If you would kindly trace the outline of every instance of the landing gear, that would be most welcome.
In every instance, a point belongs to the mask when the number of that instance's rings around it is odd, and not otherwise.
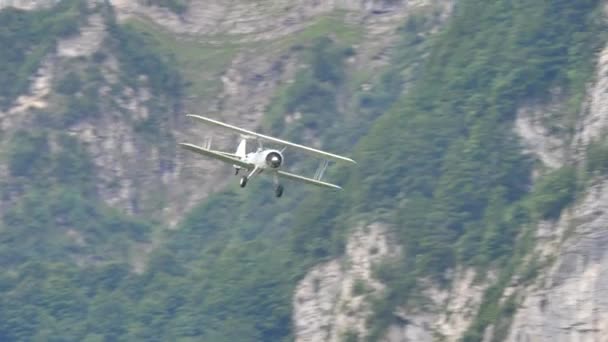
[[[277,198],[282,196],[283,192],[284,189],[282,185],[278,185],[275,190],[275,194]]]
[[[239,175],[238,174],[240,170],[240,168],[235,168],[235,175]]]
[[[250,178],[258,173],[263,172],[258,167],[254,167],[254,169],[248,174],[241,177],[240,182],[240,187],[244,188],[247,184],[249,178]]]

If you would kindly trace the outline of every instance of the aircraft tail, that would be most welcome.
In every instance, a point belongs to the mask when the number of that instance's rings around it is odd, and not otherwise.
[[[241,140],[239,144],[235,153],[236,155],[237,156],[242,159],[245,158],[246,154],[246,139],[241,139]]]
[[[238,158],[243,159],[246,157],[246,139],[241,139],[241,140],[236,150],[235,154]],[[236,165],[233,165],[235,169],[235,175],[237,175],[240,169],[240,167]]]

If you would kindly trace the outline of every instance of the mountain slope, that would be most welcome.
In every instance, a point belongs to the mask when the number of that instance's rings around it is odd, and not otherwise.
[[[315,321],[313,311],[321,321],[328,311],[356,317],[367,307],[375,311],[370,315],[367,328],[352,326],[343,332],[353,339],[364,337],[375,340],[383,336],[390,340],[432,340],[436,338],[471,341],[502,340],[509,331],[510,318],[524,294],[507,287],[513,284],[524,286],[547,264],[541,259],[536,261],[532,243],[538,221],[553,220],[586,188],[587,171],[576,172],[572,165],[585,160],[560,160],[562,169],[550,173],[539,163],[536,167],[536,185],[531,183],[533,161],[524,155],[513,131],[513,119],[521,109],[538,103],[545,121],[538,123],[550,133],[528,142],[533,148],[556,140],[573,141],[583,95],[585,82],[591,77],[594,54],[603,43],[591,32],[599,32],[603,19],[599,2],[568,4],[564,2],[526,6],[498,1],[485,5],[463,1],[456,6],[454,18],[433,47],[422,78],[400,102],[377,122],[359,146],[360,173],[353,175],[353,183],[361,185],[353,198],[344,197],[345,208],[377,209],[376,220],[387,223],[394,238],[400,239],[404,254],[371,268],[388,290],[364,292],[364,305],[358,304],[354,313],[340,302],[360,302],[361,294],[346,276],[338,300],[328,305],[298,309],[307,312],[306,317],[296,317],[296,322]],[[348,274],[359,264],[350,252],[344,258],[342,272]],[[336,314],[329,321],[328,336],[335,334],[334,329],[343,329]],[[318,280],[321,284],[335,280],[335,271]],[[560,102],[557,111],[551,101],[557,92]],[[299,340],[313,340],[308,330]],[[311,302],[325,296],[323,289]],[[547,333],[546,338],[555,338],[555,334]],[[309,273],[318,273],[325,265]]]
[[[2,276],[2,325],[0,333],[4,340],[58,339],[67,340],[190,340],[277,340],[291,337],[290,298],[296,280],[316,258],[303,258],[290,249],[292,210],[312,189],[295,185],[288,187],[291,196],[278,203],[266,189],[268,181],[261,178],[244,194],[230,189],[201,202],[228,182],[219,164],[176,151],[177,138],[196,142],[206,130],[186,123],[183,113],[209,107],[208,115],[221,111],[225,119],[252,128],[259,126],[301,142],[324,145],[338,151],[346,146],[328,141],[350,107],[358,108],[361,84],[379,82],[373,72],[387,67],[384,53],[398,35],[393,32],[417,5],[394,4],[375,14],[375,8],[346,11],[324,6],[305,17],[293,35],[269,36],[265,46],[255,46],[235,36],[175,36],[171,26],[160,26],[141,16],[122,7],[65,0],[57,6],[26,12],[5,8],[2,27],[14,20],[33,31],[4,30],[6,43],[30,58],[21,65],[18,56],[7,61],[25,70],[3,85],[9,90],[2,113],[2,144],[6,162],[2,204],[3,264],[8,271]],[[399,85],[386,100],[374,93],[361,121],[352,116],[344,122],[359,130],[402,90]],[[322,114],[307,105],[309,92],[325,94],[317,108],[328,106]],[[31,54],[32,45],[15,43],[31,37],[41,40],[40,53]],[[340,111],[326,131],[318,131],[325,115],[333,115],[332,108]],[[313,166],[295,155],[292,164],[298,169]],[[401,80],[385,78],[382,87],[399,84]],[[293,111],[292,120],[283,122],[283,111]],[[266,106],[277,114],[262,119]],[[222,147],[231,141],[223,137],[215,141]],[[420,4],[425,13],[436,6]],[[13,90],[8,83],[27,85]],[[352,20],[362,20],[363,27],[352,24]],[[334,76],[327,80],[325,72],[330,70]],[[352,142],[358,136],[342,137]],[[406,70],[406,78],[415,74]]]
[[[595,53],[604,45],[602,1],[452,1],[258,1],[176,1],[172,0],[88,2],[66,0],[58,2],[16,2],[28,12],[5,8],[14,2],[0,2],[0,41],[15,48],[0,56],[2,183],[0,261],[7,271],[0,275],[0,338],[4,340],[105,340],[264,341],[299,340],[478,341],[523,340],[540,336],[550,339],[579,335],[590,338],[603,333],[603,278],[603,184],[607,167],[603,109],[603,58],[594,73]],[[185,112],[199,112],[243,126],[355,157],[357,168],[334,167],[327,178],[346,183],[343,193],[325,192],[290,183],[280,201],[273,198],[269,179],[258,178],[243,192],[220,164],[177,150],[177,141],[200,142],[210,130],[187,122]],[[294,153],[289,167],[310,174],[317,163]],[[231,149],[235,139],[219,135],[213,144]],[[565,297],[586,303],[581,307],[556,299]],[[568,312],[560,318],[543,310]],[[575,288],[590,289],[575,296]]]

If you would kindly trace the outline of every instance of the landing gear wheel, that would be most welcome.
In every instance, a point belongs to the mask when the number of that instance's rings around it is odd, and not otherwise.
[[[244,188],[246,185],[248,180],[246,176],[243,176],[240,180],[240,187]]]
[[[275,193],[276,197],[281,197],[283,193],[283,189],[284,190],[282,185],[278,185],[275,190]]]

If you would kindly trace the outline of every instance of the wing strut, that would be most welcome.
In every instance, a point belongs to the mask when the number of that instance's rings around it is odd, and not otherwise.
[[[208,136],[210,137],[206,138],[203,146],[204,148],[209,150],[211,149],[212,141],[213,140],[212,136]]]
[[[314,179],[317,180],[321,180],[328,166],[329,162],[330,161],[323,159],[325,160],[322,160],[315,174]]]

